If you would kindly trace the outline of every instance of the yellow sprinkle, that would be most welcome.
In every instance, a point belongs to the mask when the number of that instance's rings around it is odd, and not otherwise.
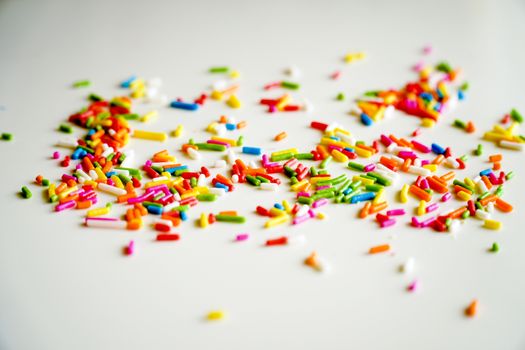
[[[221,92],[217,90],[213,90],[211,94],[210,95],[211,98],[215,100],[221,100],[223,99],[223,95],[222,92]]]
[[[164,142],[167,138],[167,134],[165,133],[159,132],[155,132],[140,130],[134,130],[133,135],[133,137],[141,139]]]
[[[426,212],[426,202],[423,200],[422,199],[419,203],[417,210],[417,216],[423,216]]]
[[[291,98],[289,94],[285,94],[284,96],[279,99],[276,105],[276,108],[281,111],[283,110],[286,105],[290,102]]]
[[[301,187],[303,187],[308,184],[308,182],[307,180],[303,180],[291,186],[291,190],[295,192],[297,192],[299,191]]]
[[[159,113],[155,110],[151,111],[142,116],[141,121],[144,122],[150,122],[157,118],[158,114]]]
[[[463,201],[467,201],[471,199],[471,195],[468,193],[464,191],[460,191],[457,193],[457,197]]]
[[[289,201],[283,200],[282,203],[283,206],[285,211],[286,211],[286,213],[290,214],[292,210],[292,208],[288,202]]]
[[[270,228],[284,223],[287,222],[289,216],[286,214],[284,215],[278,216],[274,218],[272,218],[267,221],[266,222],[264,226],[266,228]]]
[[[101,168],[98,167],[94,169],[97,175],[99,180],[101,180],[106,181],[107,179],[106,175],[102,172]]]
[[[295,154],[299,153],[297,149],[298,148],[293,148],[289,149],[278,151],[271,153],[271,157],[275,157],[283,154],[290,153]]]
[[[401,203],[406,203],[408,200],[408,195],[409,185],[405,183],[400,191],[399,195],[399,199]]]
[[[237,142],[236,140],[224,138],[216,136],[212,136],[211,139],[215,141],[224,142],[222,143],[227,143],[231,146],[233,147],[237,146]]]
[[[110,207],[104,207],[100,208],[97,208],[89,210],[86,212],[87,217],[93,217],[105,215],[109,214],[110,210]]]
[[[322,137],[321,140],[321,144],[324,145],[330,145],[340,147],[342,148],[351,147],[351,145],[345,142],[341,141],[337,141],[332,139],[328,137]]]
[[[380,189],[376,194],[375,198],[373,199],[372,204],[376,204],[380,203],[384,201],[384,189]]]
[[[335,128],[334,130],[335,134],[342,134],[347,136],[351,136],[351,133],[348,131],[344,129],[339,128]]]
[[[360,177],[359,175],[355,175],[352,180],[355,181],[361,181],[363,185],[371,185],[375,183],[375,180],[374,180],[367,178]]]
[[[230,77],[234,79],[236,79],[240,77],[240,72],[236,70],[234,70],[230,73]]]
[[[273,207],[269,210],[269,212],[273,218],[274,217],[285,215],[287,214],[286,211]]]
[[[208,225],[209,224],[208,219],[208,215],[205,213],[201,213],[199,223],[202,228],[206,228]]]
[[[429,118],[423,118],[421,121],[421,125],[424,127],[433,127],[435,125],[435,121],[433,119]]]
[[[113,176],[112,174],[111,179],[115,184],[115,187],[124,189],[124,186],[121,180],[118,176],[114,175]]]
[[[193,189],[185,192],[181,195],[181,199],[183,199],[196,196],[199,194],[197,190]]]
[[[316,215],[318,219],[322,219],[321,220],[326,218],[326,215],[324,213],[320,212],[318,213],[316,214],[318,215]]]
[[[350,53],[346,55],[345,55],[344,59],[346,63],[350,63],[355,61],[362,60],[366,57],[366,54],[363,52],[360,52],[356,53]]]
[[[213,310],[215,311],[210,311],[207,315],[207,319],[211,321],[215,321],[224,319],[225,317],[225,312],[221,310]]]
[[[241,103],[240,101],[235,94],[232,94],[229,98],[227,102],[228,105],[232,108],[236,109],[241,107]]]
[[[56,185],[57,184],[53,183],[49,185],[48,190],[48,197],[50,198],[56,194],[55,189],[56,191]]]
[[[332,155],[335,161],[340,162],[348,162],[348,160],[349,160],[347,156],[338,150],[336,149],[335,148],[332,152]]]
[[[359,147],[355,147],[355,152],[358,156],[366,158],[368,158],[370,157],[374,154],[370,151]]]
[[[466,177],[464,180],[465,184],[466,184],[471,187],[475,188],[476,186],[476,185],[470,178]]]
[[[180,137],[182,134],[184,130],[183,125],[178,125],[176,129],[172,132],[172,135],[175,137]]]
[[[310,178],[310,182],[311,184],[315,184],[320,181],[327,180],[331,180],[331,177],[325,177],[318,176]]]
[[[422,166],[422,167],[431,171],[431,172],[435,172],[437,169],[437,164],[426,164]]]
[[[501,222],[494,220],[488,219],[484,221],[484,226],[485,228],[495,230],[499,230],[501,227]]]

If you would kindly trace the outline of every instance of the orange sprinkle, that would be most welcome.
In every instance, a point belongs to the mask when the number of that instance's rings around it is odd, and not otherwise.
[[[62,182],[61,184],[56,187],[55,192],[58,194],[65,190],[67,188],[67,184]]]
[[[366,217],[369,213],[371,205],[372,205],[371,202],[367,201],[364,205],[359,214],[359,218],[366,218]]]
[[[320,154],[322,159],[325,159],[329,157],[330,155],[326,147],[322,145],[318,145],[317,147],[316,145],[316,151]]]
[[[455,193],[458,193],[462,191],[468,193],[470,195],[472,195],[472,191],[469,190],[464,187],[456,185],[454,185],[454,189]]]
[[[419,198],[427,202],[429,202],[431,199],[431,195],[427,192],[413,184],[414,185],[411,185],[409,189],[410,193],[414,194],[415,195]]]
[[[444,181],[448,181],[452,180],[455,176],[455,172],[451,171],[448,172],[440,177],[440,179]]]
[[[438,177],[428,177],[426,178],[431,188],[439,193],[443,193],[447,192],[447,187],[445,183],[444,185]]]
[[[483,181],[487,188],[488,189],[490,190],[492,188],[492,184],[488,178],[488,177],[484,175],[484,176],[481,177],[482,181]]]
[[[405,172],[407,172],[409,167],[411,166],[412,160],[411,158],[406,158],[404,161],[403,165],[401,166],[401,170]]]
[[[496,171],[501,169],[501,163],[499,162],[495,162],[492,169]]]
[[[440,165],[444,160],[446,158],[441,154],[437,156],[432,162],[432,164]]]
[[[76,207],[78,209],[86,209],[90,207],[91,207],[92,203],[91,200],[85,200],[83,201],[78,201]]]
[[[472,317],[476,316],[478,307],[478,302],[475,298],[465,310],[465,312],[466,316],[471,317]]]
[[[454,219],[460,217],[466,210],[467,212],[467,207],[462,207],[455,210],[449,214],[448,215],[449,218]]]
[[[371,206],[369,212],[371,214],[379,212],[387,208],[388,207],[388,203],[385,201]]]
[[[485,206],[486,205],[490,202],[495,201],[499,198],[497,195],[493,194],[486,197],[479,201],[481,205]]]
[[[35,180],[37,184],[41,184],[43,180],[43,176],[42,175],[38,175]]]
[[[247,126],[247,122],[246,121],[242,121],[237,124],[237,129],[241,129]]]
[[[476,129],[475,126],[472,121],[469,121],[466,126],[465,130],[467,133],[471,133],[475,132]]]
[[[218,214],[220,215],[233,216],[238,216],[237,211],[222,211]]]
[[[317,253],[314,251],[304,261],[305,265],[309,266],[313,268],[319,268],[319,264],[317,258]]]
[[[375,254],[385,252],[390,250],[390,246],[389,244],[385,244],[383,245],[375,246],[370,248],[369,250],[369,254]]]
[[[513,210],[513,206],[508,203],[500,198],[497,198],[495,202],[495,207],[504,212],[510,212]]]
[[[500,154],[496,154],[494,155],[490,155],[489,158],[489,162],[498,162],[502,160],[502,155]]]
[[[277,141],[283,140],[283,139],[287,137],[287,133],[284,131],[280,133],[275,136],[274,140]]]
[[[219,120],[219,122],[223,124],[227,123],[227,117],[223,115],[222,115]]]

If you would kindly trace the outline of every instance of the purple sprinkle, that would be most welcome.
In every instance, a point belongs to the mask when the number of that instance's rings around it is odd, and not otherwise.
[[[322,198],[318,200],[313,203],[312,206],[313,208],[317,208],[322,206],[328,204],[328,199],[324,198]]]
[[[244,241],[248,239],[249,238],[249,234],[245,233],[241,233],[243,234],[238,234],[236,237],[236,241]]]

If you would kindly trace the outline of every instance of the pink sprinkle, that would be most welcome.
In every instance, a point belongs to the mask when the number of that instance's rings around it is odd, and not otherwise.
[[[271,83],[270,83],[264,86],[264,89],[267,90],[268,90],[279,87],[281,86],[281,82],[273,82]]]
[[[208,145],[209,144],[213,144],[222,145],[226,147],[227,148],[231,147],[230,146],[230,144],[228,144],[228,143],[215,140],[207,140]]]
[[[420,227],[428,227],[432,225],[436,220],[436,219],[432,217],[428,219],[423,221],[420,223]]]
[[[145,166],[150,167],[152,167],[150,166],[154,163],[150,160],[148,160],[145,162]]]
[[[131,240],[125,250],[127,256],[128,255],[133,255],[134,251],[134,247],[135,245],[133,240]]]
[[[67,209],[71,209],[76,207],[76,202],[72,200],[70,201],[69,201],[59,204],[55,207],[55,211],[59,212]]]
[[[407,290],[410,292],[414,292],[419,288],[419,284],[418,280],[414,280],[413,282],[408,285]]]
[[[300,196],[306,197],[310,197],[310,194],[306,192],[298,192],[297,194],[297,198],[302,197]]]
[[[415,140],[412,140],[411,142],[415,149],[423,153],[427,153],[431,152],[431,149],[427,146]]]
[[[421,227],[421,223],[418,221],[416,217],[412,217],[411,221],[412,225],[412,226],[420,228]]]
[[[385,147],[387,147],[394,142],[387,136],[382,134],[380,137],[381,141]]]
[[[362,169],[366,172],[369,172],[375,170],[376,166],[376,165],[372,163],[367,165]]]
[[[391,209],[393,210],[389,210],[386,212],[387,216],[398,216],[405,215],[405,210],[403,209]]]
[[[426,55],[431,54],[433,49],[431,45],[426,45],[423,49],[423,53]]]
[[[396,220],[392,218],[393,219],[388,219],[383,221],[380,223],[380,227],[383,228],[389,227],[395,224],[396,222]]]
[[[236,237],[236,241],[244,241],[248,239],[249,238],[249,234],[245,233],[241,233],[243,234],[238,234]]]
[[[331,187],[330,185],[326,185],[324,186],[320,186],[316,188],[316,191],[321,191],[319,190],[327,189]]]
[[[331,76],[331,77],[333,80],[337,80],[340,77],[341,73],[340,71],[335,71]]]
[[[318,200],[313,203],[312,206],[313,208],[317,208],[325,205],[328,204],[328,199],[324,198],[322,198]]]
[[[413,70],[417,72],[423,71],[422,70],[424,66],[424,62],[422,61],[419,62],[415,65],[413,66]]]
[[[438,203],[433,203],[426,207],[426,212],[429,213],[438,209],[439,207]]]
[[[304,222],[312,218],[311,217],[309,214],[306,214],[298,217],[295,217],[292,222],[294,226],[295,225],[296,225]]]
[[[56,151],[54,152],[53,153],[53,159],[60,159],[60,152]]]
[[[314,218],[315,216],[315,214],[313,210],[311,208],[310,210],[309,208],[308,213],[311,218]]]
[[[422,179],[420,183],[420,187],[424,190],[429,188],[429,185],[427,180],[426,179]]]
[[[275,105],[269,105],[268,108],[268,112],[272,113],[276,112],[277,109]]]
[[[441,201],[444,202],[448,201],[452,196],[451,193],[447,192],[441,197]]]

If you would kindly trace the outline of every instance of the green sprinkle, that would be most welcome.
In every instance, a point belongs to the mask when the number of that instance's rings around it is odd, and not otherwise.
[[[336,100],[340,101],[344,101],[345,100],[345,96],[344,93],[341,92],[337,94],[336,99]]]
[[[293,185],[299,182],[297,178],[297,177],[294,176],[290,178],[290,182],[292,186]]]
[[[499,252],[499,244],[496,242],[494,242],[489,250],[491,252],[495,253]]]
[[[449,63],[444,61],[443,61],[436,65],[436,70],[446,73],[450,73],[452,70],[452,69]]]
[[[281,83],[281,87],[294,90],[298,90],[300,88],[300,84],[292,82],[286,81],[282,81]]]
[[[293,177],[297,176],[297,174],[292,168],[288,166],[284,166],[285,175],[288,177]]]
[[[514,175],[513,171],[511,171],[505,176],[506,180],[509,180],[513,178],[514,176]]]
[[[2,140],[9,141],[11,141],[13,139],[13,135],[10,133],[2,133],[1,136]]]
[[[196,143],[195,146],[197,146],[199,150],[221,151],[225,151],[226,150],[226,146],[219,144],[200,143]]]
[[[193,189],[194,188],[197,186],[197,178],[193,177],[190,180],[190,185]]]
[[[270,158],[271,162],[281,161],[290,159],[290,158],[294,157],[294,154],[291,152],[287,152],[289,153],[279,154],[281,155],[271,156]]]
[[[445,222],[445,224],[448,228],[451,224],[452,222],[452,219],[451,218],[447,218]]]
[[[318,172],[316,168],[312,166],[310,169],[310,175],[313,177],[318,175]]]
[[[460,159],[464,162],[468,161],[468,156],[465,154],[461,156]]]
[[[256,176],[256,180],[257,178],[260,182],[261,180],[261,183],[270,183],[270,180],[267,179],[261,176]]]
[[[295,154],[295,158],[299,160],[312,160],[314,157],[312,153],[297,153],[299,154]]]
[[[127,114],[120,114],[116,116],[122,118],[124,119],[127,120],[139,120],[141,118],[139,114],[133,113],[129,113]]]
[[[198,201],[202,201],[211,202],[215,201],[217,197],[217,195],[212,193],[208,193],[204,194],[200,194],[196,197]]]
[[[25,186],[24,185],[21,189],[21,193],[23,198],[28,199],[32,197],[32,194],[30,190]]]
[[[368,176],[366,177],[371,177],[375,179],[375,181],[381,185],[385,186],[389,186],[391,185],[391,181],[378,173],[374,172],[368,172],[367,174]],[[362,174],[361,176],[363,176]]]
[[[522,123],[523,121],[523,117],[516,109],[512,109],[510,113],[510,117],[515,121],[519,123]]]
[[[464,129],[466,128],[466,126],[465,122],[462,121],[458,119],[456,119],[455,121],[454,119],[453,126],[458,127]]]
[[[104,101],[103,100],[105,99],[103,98],[97,94],[91,93],[88,97],[88,99],[94,102]]]
[[[183,205],[179,206],[173,209],[173,210],[178,211],[180,212],[189,210],[189,205]]]
[[[384,188],[385,187],[377,184],[372,184],[370,185],[366,185],[365,187],[365,191],[374,192],[378,192]]]
[[[470,215],[470,213],[467,209],[466,211],[462,213],[461,217],[463,218],[461,219],[467,219]]]
[[[478,145],[475,151],[474,152],[475,155],[478,156],[482,155],[483,151],[483,146],[482,144],[478,144]]]
[[[256,186],[260,186],[261,183],[262,182],[255,177],[247,174],[246,179],[251,185]]]
[[[245,217],[241,216],[223,215],[216,215],[215,217],[217,221],[222,222],[240,223],[244,223],[246,221]]]
[[[73,131],[72,127],[66,124],[60,124],[59,129],[59,131],[66,133],[73,133]]]
[[[238,147],[239,146],[243,146],[244,142],[244,138],[241,134],[241,137],[240,135],[236,143]]]
[[[319,166],[321,169],[325,169],[326,167],[331,161],[333,159],[332,156],[329,156],[323,160],[320,164]]]
[[[76,88],[80,88],[89,87],[91,84],[92,83],[88,80],[81,80],[73,83],[73,87]]]
[[[215,67],[211,67],[209,70],[210,73],[228,73],[229,71],[229,67],[225,66],[219,66]]]
[[[475,189],[460,181],[456,179],[453,182],[454,185],[457,185],[464,188],[469,190],[472,193],[476,192],[475,191]]]
[[[350,161],[348,164],[348,168],[360,171],[364,171],[364,165],[354,162]]]
[[[50,182],[48,179],[43,179],[42,182],[42,186],[46,186],[45,187],[49,186]]]
[[[106,207],[111,209],[112,207],[113,206],[111,202],[107,202],[105,206]]]
[[[478,197],[479,200],[483,200],[485,198],[490,195],[490,192],[486,191],[488,192],[485,192]]]
[[[380,92],[381,91],[368,91],[364,93],[364,96],[371,97],[377,97]]]
[[[311,197],[300,196],[297,198],[297,202],[303,204],[311,205],[314,201]]]
[[[501,197],[503,194],[503,188],[502,186],[498,186],[498,187],[495,193],[498,197]]]
[[[463,91],[467,91],[469,88],[469,83],[467,82],[465,82],[458,88]]]
[[[53,203],[58,202],[59,198],[58,195],[54,194],[56,195],[51,196],[49,199],[50,202]]]

